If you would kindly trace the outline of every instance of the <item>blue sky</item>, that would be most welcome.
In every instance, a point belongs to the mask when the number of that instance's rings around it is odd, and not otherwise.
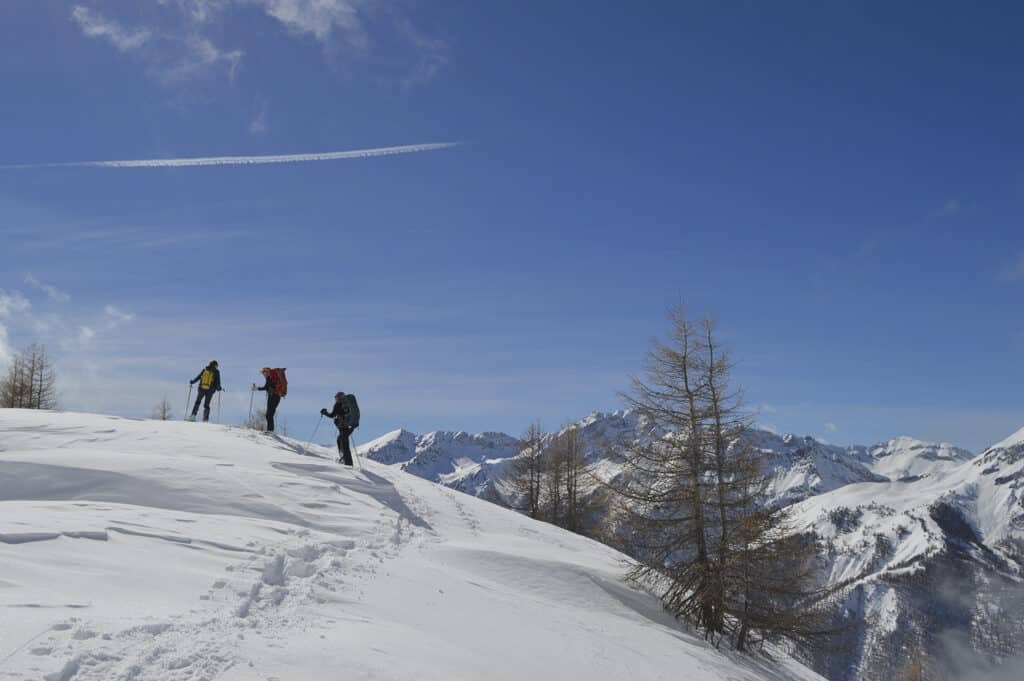
[[[551,428],[596,409],[613,409],[654,335],[665,331],[664,310],[682,294],[696,313],[715,312],[739,363],[736,375],[764,424],[841,443],[870,442],[905,433],[980,448],[1024,425],[1024,229],[1024,198],[1021,9],[1013,4],[936,4],[927,10],[890,3],[493,3],[408,0],[18,0],[0,5],[0,165],[337,151],[436,142],[462,142],[456,148],[386,157],[290,164],[193,168],[45,168],[0,170],[0,356],[39,338],[58,355],[64,407],[145,416],[165,393],[181,414],[189,379],[212,357],[221,361],[227,393],[223,420],[238,423],[248,408],[247,388],[261,365],[288,366],[293,392],[282,408],[292,434],[304,438],[336,389],[354,391],[364,408],[364,438],[395,428],[521,431],[536,416]]]

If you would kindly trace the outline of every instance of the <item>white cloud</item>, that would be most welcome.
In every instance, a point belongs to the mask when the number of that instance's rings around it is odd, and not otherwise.
[[[949,217],[960,211],[960,203],[955,199],[948,199],[936,213],[937,217]]]
[[[1003,266],[1000,271],[1000,278],[1005,281],[1011,282],[1024,280],[1024,252],[1020,252],[1014,260]]]
[[[223,11],[229,5],[231,0],[157,0],[158,4],[165,6],[174,5],[193,22],[199,24],[204,24],[210,21]]]
[[[17,291],[8,293],[0,288],[0,367],[6,367],[14,353],[10,345],[8,328],[6,322],[10,321],[21,315],[28,313],[31,308],[31,303]]]
[[[76,5],[72,11],[72,18],[87,37],[100,39],[104,39],[121,52],[127,52],[139,49],[151,39],[151,32],[145,29],[129,29],[119,23],[81,5]]]
[[[0,369],[7,367],[13,356],[13,352],[9,344],[9,338],[6,326],[2,323],[0,323]]]
[[[184,21],[161,23],[160,29],[143,26],[129,28],[114,19],[80,5],[74,7],[71,16],[86,37],[105,40],[121,52],[137,54],[147,66],[148,71],[164,83],[171,84],[194,79],[222,70],[232,81],[243,56],[242,50],[227,50],[219,48],[196,28],[214,14],[215,5],[218,9],[227,3],[209,3],[198,0],[191,2],[175,2],[174,6],[188,18]],[[158,0],[159,4],[169,6],[169,2]]]
[[[78,340],[79,344],[84,346],[89,344],[96,336],[96,332],[90,327],[86,326],[79,327]]]
[[[446,41],[436,38],[428,37],[420,32],[406,19],[402,19],[399,23],[399,32],[415,47],[416,62],[412,70],[402,81],[403,87],[408,88],[423,84],[433,79],[451,60],[450,47]]]
[[[166,82],[170,83],[190,80],[201,77],[222,68],[229,80],[233,82],[244,53],[240,50],[221,50],[207,37],[199,35],[190,35],[178,43],[177,57],[166,67],[159,69],[159,75]]]
[[[835,424],[831,422],[827,422],[824,424],[824,428],[829,432],[833,433],[837,432],[838,428],[837,428],[836,424]]]
[[[130,322],[135,318],[134,314],[127,313],[116,307],[108,304],[104,310],[107,320],[108,328],[114,328],[124,323]]]
[[[67,302],[70,298],[69,294],[52,285],[44,283],[35,278],[31,273],[26,275],[25,282],[31,286],[45,293],[51,299],[57,302]]]
[[[136,54],[146,65],[148,71],[164,84],[173,85],[221,73],[233,80],[244,58],[243,50],[221,47],[212,37],[224,35],[225,29],[239,25],[234,14],[244,10],[257,11],[272,19],[291,36],[316,40],[330,56],[362,57],[369,54],[374,43],[389,45],[403,54],[387,56],[389,65],[404,62],[405,75],[397,78],[405,88],[429,81],[451,61],[447,42],[421,34],[407,18],[386,6],[395,4],[395,0],[149,0],[161,8],[157,15],[146,11],[148,25],[130,26],[83,5],[73,7],[71,17],[86,37],[104,40],[121,52]],[[382,33],[383,40],[373,41],[370,26],[374,33]],[[94,0],[95,3],[117,5],[109,0]]]
[[[65,372],[73,373],[98,356],[109,358],[110,349],[122,341],[120,335],[112,330],[135,319],[134,315],[112,304],[97,310],[82,311],[80,307],[70,308],[64,306],[40,313],[23,293],[0,290],[0,370],[7,365],[16,352],[11,343],[38,342],[51,349],[57,366],[59,384],[62,394],[66,387]]]
[[[18,314],[28,312],[31,308],[31,303],[20,292],[15,291],[9,294],[0,288],[0,319],[9,319]]]
[[[254,135],[264,135],[269,131],[268,112],[268,107],[264,102],[259,111],[250,123],[248,128],[250,133]]]
[[[339,36],[348,44],[358,49],[366,49],[370,42],[360,14],[362,7],[374,4],[364,0],[242,0],[244,4],[259,5],[267,15],[272,17],[285,26],[288,31],[298,35],[309,34],[322,43],[326,43],[335,36]]]

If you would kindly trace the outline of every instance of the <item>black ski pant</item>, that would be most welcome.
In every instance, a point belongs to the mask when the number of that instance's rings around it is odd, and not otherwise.
[[[274,417],[278,406],[281,400],[281,396],[268,392],[266,413],[267,427],[267,431],[272,433],[275,429]]]
[[[346,466],[353,466],[353,460],[350,445],[350,437],[354,429],[346,426],[339,422],[335,422],[339,432],[337,440],[338,449],[340,454],[342,455],[343,461]]]
[[[197,399],[193,407],[192,412],[193,418],[197,415],[201,401],[202,402],[205,398],[203,422],[209,421],[210,410],[211,406],[211,401],[215,391],[211,389],[206,389],[200,388],[198,391]]]

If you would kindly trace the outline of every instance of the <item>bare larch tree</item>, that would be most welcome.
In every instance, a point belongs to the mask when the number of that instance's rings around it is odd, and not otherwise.
[[[628,452],[624,474],[609,486],[621,498],[632,553],[640,559],[629,577],[660,590],[665,607],[676,616],[693,624],[711,641],[730,640],[735,648],[745,650],[764,639],[784,636],[806,646],[826,635],[817,616],[816,595],[809,587],[817,546],[791,531],[786,512],[769,501],[764,452],[748,444],[751,426],[738,391],[731,387],[731,360],[716,338],[714,322],[707,318],[698,324],[688,319],[681,305],[670,311],[671,333],[667,342],[654,341],[642,377],[635,379],[626,401],[667,435]]]
[[[520,509],[532,518],[540,518],[542,514],[543,479],[546,460],[545,434],[539,422],[531,424],[520,440],[520,451],[513,461],[508,480],[512,492],[519,500]]]
[[[154,419],[166,421],[173,419],[173,411],[170,403],[166,396],[164,396],[161,401],[154,407],[153,416]]]
[[[14,356],[5,376],[0,381],[0,407],[34,409],[53,409],[57,408],[56,370],[44,346],[38,344],[34,344]]]

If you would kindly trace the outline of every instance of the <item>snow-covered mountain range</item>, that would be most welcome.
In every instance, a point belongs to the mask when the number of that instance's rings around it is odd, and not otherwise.
[[[964,678],[1019,664],[1012,659],[1024,652],[1024,618],[1019,615],[1024,595],[1024,430],[976,455],[952,445],[900,437],[872,446],[837,447],[812,438],[755,431],[752,442],[767,455],[773,500],[791,506],[796,530],[813,534],[822,545],[821,581],[837,590],[836,624],[849,628],[845,653],[820,656],[813,664],[830,679],[892,679],[920,656],[929,660],[931,678]],[[499,502],[510,501],[502,480],[518,449],[515,438],[498,434],[433,433],[423,437],[400,431],[364,445],[362,454],[456,489]],[[633,443],[659,435],[633,411],[594,414],[575,424],[582,436],[588,461],[597,477],[610,480],[622,471],[623,451]]]
[[[754,430],[752,443],[767,454],[773,480],[772,493],[776,500],[790,504],[854,483],[902,481],[931,475],[973,458],[971,452],[944,443],[938,445],[903,436],[871,447],[861,446],[841,447],[824,443],[813,438],[777,434],[763,430]],[[405,430],[396,430],[358,447],[361,453],[374,461],[397,466],[413,474],[476,496],[493,498],[493,492],[500,489],[509,464],[518,453],[520,444],[517,438],[501,433],[470,434],[465,432],[437,431],[420,436]],[[660,434],[633,410],[606,413],[595,413],[571,425],[580,432],[586,459],[602,479],[611,479],[621,471],[624,451],[633,445],[655,438]],[[548,442],[558,434],[548,434]]]
[[[77,414],[0,409],[0,679],[58,681],[255,681],[366,679],[386,681],[519,681],[523,679],[809,681],[822,678],[783,655],[776,662],[721,653],[664,614],[656,598],[623,583],[625,556],[600,544],[374,462],[352,471],[334,463],[335,451],[238,428]],[[417,440],[424,454],[451,445],[461,453],[453,469],[441,464],[428,470],[442,476],[488,459],[505,440],[477,441],[468,436]],[[392,454],[405,465],[421,456],[403,458],[400,434]]]

